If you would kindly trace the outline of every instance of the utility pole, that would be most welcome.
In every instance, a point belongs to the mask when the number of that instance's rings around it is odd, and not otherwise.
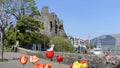
[[[90,32],[88,35],[88,44],[90,50]]]

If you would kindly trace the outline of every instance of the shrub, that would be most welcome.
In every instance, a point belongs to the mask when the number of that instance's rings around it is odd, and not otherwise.
[[[73,47],[71,43],[66,40],[65,38],[61,37],[52,37],[51,39],[52,43],[56,46],[54,46],[54,50],[60,52],[73,52],[71,53],[75,52]]]

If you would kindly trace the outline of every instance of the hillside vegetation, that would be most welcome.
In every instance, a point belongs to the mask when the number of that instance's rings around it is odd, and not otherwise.
[[[54,50],[60,52],[75,52],[73,47],[71,43],[66,40],[66,39],[62,37],[57,36],[55,37],[51,37],[51,40],[54,45],[55,45]]]

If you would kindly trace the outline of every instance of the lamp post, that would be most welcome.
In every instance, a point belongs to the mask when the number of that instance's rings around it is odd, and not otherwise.
[[[16,44],[16,24],[15,26],[15,46]]]
[[[14,48],[15,53],[17,50],[18,45],[19,47],[19,41],[17,39],[17,32],[19,32],[19,29],[18,31],[15,25],[15,41],[14,45],[15,43]]]
[[[15,53],[17,50],[18,45],[19,47],[19,41],[17,39],[17,32],[19,32],[19,29],[18,31],[15,24],[15,41],[14,45],[15,43],[14,48]]]

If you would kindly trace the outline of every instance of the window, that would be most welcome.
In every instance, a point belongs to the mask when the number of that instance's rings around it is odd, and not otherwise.
[[[52,30],[52,21],[50,21],[50,33]]]

